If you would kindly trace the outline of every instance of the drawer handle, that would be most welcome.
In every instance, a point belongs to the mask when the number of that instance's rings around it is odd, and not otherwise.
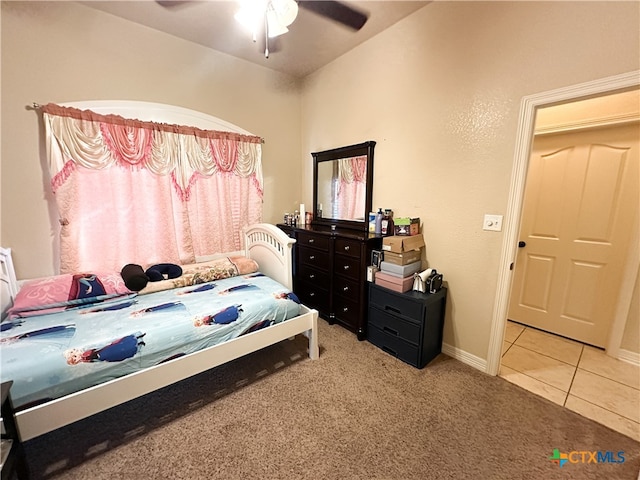
[[[386,332],[391,334],[395,336],[398,336],[398,331],[397,331],[386,326],[384,326],[383,329]]]
[[[397,352],[385,346],[380,347],[385,351],[393,356],[397,357]]]
[[[315,274],[310,274],[309,277],[309,279],[313,279],[315,278]]]
[[[343,307],[343,313],[347,313],[349,309],[347,308],[349,307]]]
[[[349,291],[349,287],[348,286],[344,286],[346,287],[343,287],[343,291],[345,292]]]
[[[314,239],[310,239],[309,238],[308,243],[314,243],[315,240]]]
[[[385,310],[393,312],[399,314],[401,314],[401,312],[400,310],[395,308],[388,305],[385,305]]]
[[[315,259],[315,255],[311,255],[310,257],[309,255],[309,260],[314,260]]]
[[[346,251],[349,251],[350,249],[350,245],[349,247],[348,245],[344,247],[345,252]]]
[[[315,296],[315,292],[311,292],[309,295],[310,297],[314,297]]]
[[[345,271],[349,269],[350,268],[349,265],[344,265],[343,267]]]

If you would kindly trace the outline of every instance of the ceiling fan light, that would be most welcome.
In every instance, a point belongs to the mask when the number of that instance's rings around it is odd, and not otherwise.
[[[270,10],[266,13],[267,25],[267,29],[269,38],[273,38],[288,32],[289,31],[286,25],[282,24],[276,13]]]
[[[287,26],[291,25],[296,18],[298,13],[298,3],[294,0],[271,0],[270,5],[269,11],[273,10],[278,17],[279,21],[282,25]]]
[[[240,2],[240,9],[235,13],[234,17],[241,25],[250,31],[255,32],[264,20],[265,5],[264,1],[246,0]]]

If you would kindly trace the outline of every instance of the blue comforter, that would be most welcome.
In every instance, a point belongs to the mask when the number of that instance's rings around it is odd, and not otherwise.
[[[82,307],[73,307],[61,312],[13,320],[11,324],[3,322],[0,337],[0,374],[2,381],[13,380],[12,399],[16,407],[25,407],[63,396],[219,343],[299,315],[301,306],[294,294],[277,282],[259,273],[255,273],[192,286],[143,295],[130,295]]]

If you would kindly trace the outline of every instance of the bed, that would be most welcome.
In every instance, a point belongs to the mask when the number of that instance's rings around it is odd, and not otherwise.
[[[2,351],[2,381],[13,380],[12,397],[17,410],[16,418],[21,439],[25,441],[281,341],[302,334],[308,336],[310,360],[319,358],[317,323],[318,312],[299,303],[292,291],[292,267],[291,252],[294,241],[273,224],[255,224],[243,230],[244,251],[206,258],[206,262],[185,268],[183,275],[149,293],[116,292],[99,296],[97,303],[73,305],[42,311],[18,311],[4,320],[0,340]],[[193,280],[193,269],[201,269],[231,259],[240,259],[249,264],[255,262],[256,269],[222,278]],[[1,249],[3,310],[7,301],[11,301],[20,293],[9,249]],[[39,355],[26,355],[32,359],[22,366],[13,365],[18,355],[14,351],[35,348]],[[35,385],[38,376],[47,384],[47,391]],[[85,379],[85,372],[97,373],[97,378]],[[38,363],[46,366],[43,374],[37,374]],[[108,332],[98,339],[100,331]]]

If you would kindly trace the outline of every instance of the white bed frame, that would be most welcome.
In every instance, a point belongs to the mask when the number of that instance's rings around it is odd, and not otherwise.
[[[301,314],[294,318],[220,344],[146,369],[19,412],[15,416],[22,441],[28,440],[174,383],[205,371],[250,353],[300,334],[307,336],[309,343],[309,358],[315,359],[319,358],[317,311],[301,305]],[[292,289],[292,245],[296,242],[272,224],[255,224],[244,229],[244,254],[258,263],[261,272]],[[13,267],[10,249],[0,249],[2,268],[3,313],[6,299],[11,300],[19,289]]]

